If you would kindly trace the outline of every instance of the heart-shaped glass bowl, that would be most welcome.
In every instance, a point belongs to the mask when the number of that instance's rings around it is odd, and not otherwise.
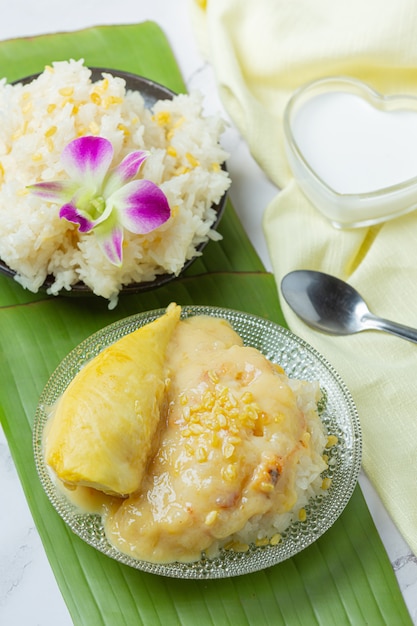
[[[101,79],[103,72],[124,79],[126,83],[126,89],[139,92],[144,99],[146,108],[150,109],[159,100],[173,99],[176,93],[164,86],[147,78],[124,71],[99,67],[91,67],[91,78],[93,82]],[[148,291],[159,287],[179,277],[173,274],[160,274],[150,281],[128,283],[123,286],[121,293],[138,293]],[[73,283],[71,291],[63,290],[59,294],[69,296],[94,296],[92,290],[82,282]],[[211,227],[212,231],[217,229],[225,209],[227,198],[227,191],[217,204],[213,205],[216,216]],[[196,246],[196,252],[194,256],[186,261],[179,275],[183,274],[186,269],[199,257],[209,240],[207,239]],[[16,277],[16,272],[0,259],[0,273],[12,278]],[[48,276],[41,287],[44,292],[54,283],[54,276]],[[38,77],[39,72],[14,82],[28,84]],[[224,163],[221,167],[226,170]]]
[[[398,217],[417,209],[417,159],[415,147],[417,139],[417,98],[407,95],[383,96],[362,82],[348,77],[328,77],[306,84],[294,92],[286,107],[284,115],[284,137],[288,161],[294,175],[305,194],[320,212],[338,228],[353,228],[372,225]]]
[[[242,338],[245,344],[257,348],[270,360],[281,365],[290,377],[319,382],[326,399],[321,416],[328,433],[337,436],[337,444],[329,448],[329,468],[324,474],[331,479],[331,486],[327,494],[313,498],[307,508],[307,520],[293,522],[283,534],[282,539],[277,545],[259,546],[251,545],[247,553],[223,549],[219,556],[211,559],[204,555],[197,562],[158,564],[138,560],[120,552],[107,541],[101,516],[83,513],[66,498],[62,489],[58,488],[45,461],[43,450],[43,438],[49,414],[49,407],[53,405],[83,366],[104,348],[129,333],[160,317],[166,311],[162,309],[137,314],[114,323],[93,334],[70,352],[51,376],[40,397],[34,421],[33,442],[36,465],[42,486],[55,509],[71,530],[88,544],[112,558],[131,567],[151,573],[177,578],[198,579],[225,578],[261,570],[290,558],[314,542],[330,528],[345,508],[355,488],[361,464],[362,450],[362,438],[359,417],[350,393],[332,366],[312,347],[289,331],[268,320],[243,312],[212,306],[182,306],[182,318],[198,315],[206,315],[227,320]]]

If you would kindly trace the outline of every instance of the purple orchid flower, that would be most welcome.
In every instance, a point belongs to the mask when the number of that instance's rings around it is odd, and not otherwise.
[[[145,151],[135,151],[127,155],[115,169],[109,170],[113,157],[113,147],[110,141],[102,137],[94,136],[84,136],[71,141],[64,149],[61,156],[62,165],[69,176],[68,180],[53,181],[34,184],[28,187],[31,192],[47,200],[62,203],[59,213],[60,217],[78,225],[79,231],[85,233],[93,230],[103,250],[110,262],[118,266],[122,264],[123,234],[125,229],[136,234],[146,234],[157,228],[169,219],[171,212],[166,196],[157,185],[146,179],[133,180],[149,154]]]

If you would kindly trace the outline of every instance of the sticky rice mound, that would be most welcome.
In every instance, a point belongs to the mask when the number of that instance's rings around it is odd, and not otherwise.
[[[104,72],[101,79],[93,82],[90,69],[85,66],[83,60],[54,62],[29,84],[8,84],[5,78],[0,81],[0,217],[2,228],[0,243],[0,257],[16,274],[15,278],[24,287],[36,293],[49,275],[54,279],[47,293],[55,295],[81,281],[97,295],[109,300],[110,309],[115,306],[122,286],[135,282],[153,281],[160,274],[179,274],[186,261],[198,255],[196,247],[209,239],[219,239],[220,235],[212,228],[216,215],[213,205],[220,200],[230,185],[229,175],[221,168],[227,156],[219,142],[225,126],[219,115],[204,116],[202,95],[198,93],[177,95],[171,100],[160,100],[149,111],[140,92],[127,90],[124,79]],[[125,231],[122,267],[113,266],[100,249],[93,232],[80,233],[77,226],[59,217],[59,205],[29,193],[27,186],[42,181],[58,180],[67,177],[60,162],[61,151],[71,140],[84,135],[97,135],[107,138],[114,146],[114,166],[133,150],[147,150],[151,153],[137,176],[148,179],[159,185],[167,197],[171,210],[171,217],[166,223],[147,235],[136,235]]]

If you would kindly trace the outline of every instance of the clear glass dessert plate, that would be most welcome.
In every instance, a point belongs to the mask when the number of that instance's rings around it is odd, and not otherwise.
[[[284,137],[287,156],[290,167],[301,188],[316,208],[338,228],[355,228],[387,221],[415,210],[417,206],[417,157],[415,151],[417,136],[417,98],[409,95],[382,95],[361,81],[342,76],[324,78],[304,85],[294,92],[287,105],[284,115]]]
[[[280,364],[290,377],[314,381],[318,380],[327,399],[322,418],[329,434],[336,435],[338,443],[327,451],[331,457],[330,468],[322,476],[331,478],[331,487],[325,496],[319,496],[311,501],[307,509],[307,520],[294,522],[283,534],[280,544],[260,547],[251,545],[246,553],[223,549],[218,557],[211,559],[204,556],[198,561],[191,563],[156,564],[137,560],[118,551],[107,540],[100,515],[82,514],[64,495],[62,489],[58,489],[44,460],[42,443],[49,407],[57,400],[83,365],[111,343],[162,315],[166,309],[157,310],[135,315],[112,324],[93,334],[68,354],[51,376],[41,395],[35,417],[33,439],[35,462],[42,486],[55,509],[71,530],[88,544],[115,560],[146,572],[172,577],[191,579],[225,578],[257,571],[272,566],[293,556],[314,542],[333,525],[346,506],[356,485],[361,463],[362,444],[359,418],[349,391],[332,366],[312,347],[289,331],[267,320],[245,313],[227,309],[202,306],[182,306],[182,317],[205,314],[228,320],[243,339],[245,344],[256,347],[270,360]]]

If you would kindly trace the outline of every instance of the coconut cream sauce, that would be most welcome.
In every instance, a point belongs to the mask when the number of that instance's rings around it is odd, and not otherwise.
[[[293,471],[301,453],[309,453],[310,437],[304,416],[281,368],[271,363],[256,349],[243,346],[240,338],[224,320],[201,316],[179,322],[170,343],[167,358],[167,407],[166,422],[161,429],[159,447],[148,468],[140,490],[124,500],[98,495],[91,490],[77,489],[73,496],[81,507],[103,512],[107,538],[121,551],[139,559],[154,562],[191,561],[201,558],[201,551],[214,551],[222,541],[241,529],[253,516],[290,511],[296,500]]]

